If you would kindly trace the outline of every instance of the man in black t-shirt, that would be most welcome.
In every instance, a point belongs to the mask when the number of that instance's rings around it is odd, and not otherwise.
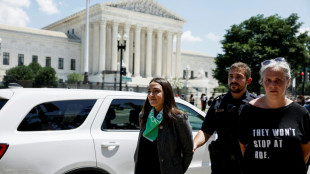
[[[218,139],[210,144],[209,149],[210,153],[211,165],[212,174],[241,174],[241,168],[240,164],[241,158],[241,153],[240,148],[237,137],[238,123],[239,109],[240,111],[240,107],[256,97],[247,91],[247,87],[252,81],[250,68],[246,64],[238,62],[231,65],[228,76],[228,83],[230,91],[224,95],[215,98],[212,103],[209,109],[202,125],[201,129],[195,137],[194,140],[194,151],[199,147],[205,144],[213,133],[217,131]]]

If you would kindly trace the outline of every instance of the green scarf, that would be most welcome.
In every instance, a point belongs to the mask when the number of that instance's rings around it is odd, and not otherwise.
[[[162,122],[163,118],[163,110],[162,110],[158,113],[156,117],[154,115],[154,107],[153,107],[150,112],[148,116],[148,118],[146,124],[146,128],[144,132],[143,131],[143,136],[149,140],[153,142],[157,137],[158,135],[158,127],[161,122]]]

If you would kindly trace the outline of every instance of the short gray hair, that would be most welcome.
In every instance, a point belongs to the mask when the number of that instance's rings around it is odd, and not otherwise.
[[[287,79],[291,79],[291,70],[289,65],[288,62],[284,61],[276,62],[278,61],[272,61],[267,65],[262,65],[259,74],[260,72],[260,77],[259,84],[263,85],[263,79],[265,72],[268,68],[279,68],[284,72]]]

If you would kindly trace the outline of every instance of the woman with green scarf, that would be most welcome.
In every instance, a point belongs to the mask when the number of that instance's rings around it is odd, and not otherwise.
[[[139,117],[140,121],[140,132],[134,157],[135,161],[135,174],[184,174],[188,167],[192,159],[193,155],[192,147],[193,148],[192,130],[188,120],[188,116],[183,112],[177,108],[174,98],[173,90],[169,82],[162,78],[155,78],[151,80],[148,89],[148,96]]]

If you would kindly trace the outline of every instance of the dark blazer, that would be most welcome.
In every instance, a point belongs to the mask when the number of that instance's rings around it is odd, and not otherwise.
[[[159,130],[157,140],[157,144],[158,154],[160,165],[161,174],[184,174],[188,168],[191,162],[193,155],[193,143],[192,130],[188,120],[188,116],[185,114],[174,115],[173,123],[168,123],[168,121],[164,120],[162,122],[159,126]],[[137,165],[139,149],[140,140],[146,127],[141,127],[137,145],[134,157],[135,165]],[[140,114],[140,118],[143,116]]]

